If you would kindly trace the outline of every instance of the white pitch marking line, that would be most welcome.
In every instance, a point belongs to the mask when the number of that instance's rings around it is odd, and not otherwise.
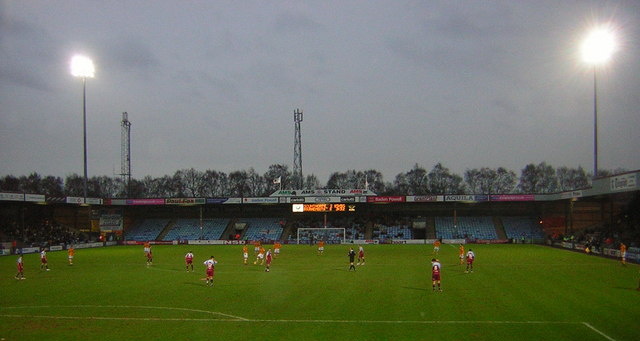
[[[120,317],[106,317],[84,316],[81,317],[77,316],[59,316],[37,315],[17,315],[5,314],[0,317],[16,318],[37,318],[60,319],[87,320],[120,320],[127,321],[125,320],[146,321],[187,321],[210,322],[220,321],[229,322],[243,322],[250,321],[244,319],[240,320],[236,319],[206,319],[184,318],[150,318]]]
[[[431,321],[409,320],[405,321],[399,320],[295,320],[297,319],[290,320],[284,319],[280,320],[258,319],[249,319],[248,322],[267,322],[274,323],[278,322],[285,323],[358,323],[381,324],[580,324],[580,322],[545,321]]]
[[[218,322],[256,322],[279,323],[338,323],[342,324],[357,323],[380,324],[582,324],[579,322],[544,321],[421,321],[415,320],[411,321],[391,320],[307,320],[283,319],[279,320],[271,319],[246,319],[242,318],[224,319],[208,319],[186,318],[174,318],[116,317],[74,316],[29,315],[9,314],[0,314],[3,317],[26,318],[74,319],[83,320],[129,320],[152,321],[195,321]]]
[[[149,321],[184,321],[207,322],[256,322],[279,323],[338,323],[342,324],[355,323],[378,324],[581,324],[599,334],[610,341],[616,341],[593,326],[586,322],[541,321],[427,321],[411,320],[407,321],[395,320],[323,320],[319,319],[313,320],[285,319],[278,320],[272,319],[250,319],[223,313],[196,309],[169,307],[143,306],[113,305],[104,306],[90,305],[63,305],[61,306],[34,306],[12,307],[0,307],[0,309],[41,308],[65,307],[68,308],[127,308],[169,310],[188,311],[229,317],[229,319],[209,319],[187,318],[177,318],[111,317],[83,316],[84,317],[67,316],[31,315],[5,314],[0,314],[1,317],[16,318],[38,318],[61,319],[92,320],[126,320]]]
[[[588,323],[586,322],[582,322],[582,324],[591,329],[597,333],[601,335],[607,339],[611,341],[615,341],[616,340],[612,338],[605,334]]]
[[[34,306],[12,307],[0,307],[0,309],[7,309],[30,308],[129,308],[146,309],[167,310],[171,310],[186,311],[202,313],[210,314],[215,315],[219,315],[242,321],[247,321],[247,319],[241,317],[223,313],[196,309],[183,308],[169,307],[145,306],[112,305],[100,306],[102,305],[59,305],[55,306]],[[40,317],[46,317],[45,315]]]

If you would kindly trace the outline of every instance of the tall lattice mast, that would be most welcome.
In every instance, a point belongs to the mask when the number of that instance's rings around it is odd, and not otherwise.
[[[294,156],[293,179],[293,184],[295,185],[295,189],[303,189],[302,160],[301,135],[301,123],[303,119],[303,112],[299,109],[294,110],[295,133],[294,138]]]
[[[125,192],[128,198],[130,196],[131,172],[131,158],[130,143],[131,123],[128,119],[128,115],[127,111],[122,113],[121,130],[121,174],[123,182],[125,186]]]

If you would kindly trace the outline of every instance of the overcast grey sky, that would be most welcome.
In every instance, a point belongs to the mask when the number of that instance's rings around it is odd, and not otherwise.
[[[619,50],[605,67],[598,69],[600,169],[640,169],[640,1],[616,1],[395,1],[0,1],[0,175],[26,175],[32,172],[60,176],[82,172],[82,80],[70,76],[69,63],[73,54],[82,53],[95,60],[96,77],[87,81],[88,175],[112,175],[120,171],[120,114],[126,110],[132,123],[132,177],[169,175],[182,168],[228,172],[253,167],[260,175],[277,162],[293,167],[294,109],[303,109],[302,136],[303,173],[316,175],[324,183],[333,171],[378,169],[387,182],[418,164],[429,170],[438,162],[461,175],[469,168],[505,167],[518,173],[527,164],[545,161],[552,166],[593,168],[593,72],[580,59],[579,46],[591,25],[606,22],[617,29]]]

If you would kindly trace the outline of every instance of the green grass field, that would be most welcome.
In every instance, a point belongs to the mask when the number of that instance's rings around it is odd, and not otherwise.
[[[431,292],[429,261],[433,254],[431,245],[365,245],[367,263],[348,273],[347,245],[329,245],[322,256],[317,255],[314,247],[286,245],[268,273],[259,265],[242,265],[241,246],[154,246],[154,265],[146,267],[142,246],[77,250],[74,265],[67,265],[66,252],[49,252],[50,272],[40,271],[38,254],[25,255],[25,280],[14,280],[16,256],[0,257],[0,340],[140,340],[246,340],[253,339],[300,340],[638,340],[640,315],[639,266],[622,266],[618,261],[535,245],[469,245],[476,253],[475,273],[466,275],[457,258],[457,247],[444,244],[441,250],[443,292]],[[217,257],[215,287],[205,286],[203,261],[212,254]],[[185,272],[183,257],[188,250],[195,252],[195,272]]]

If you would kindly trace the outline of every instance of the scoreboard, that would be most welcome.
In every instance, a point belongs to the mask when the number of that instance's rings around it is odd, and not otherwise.
[[[351,204],[333,203],[317,203],[313,204],[292,204],[292,212],[355,212],[355,205]]]

